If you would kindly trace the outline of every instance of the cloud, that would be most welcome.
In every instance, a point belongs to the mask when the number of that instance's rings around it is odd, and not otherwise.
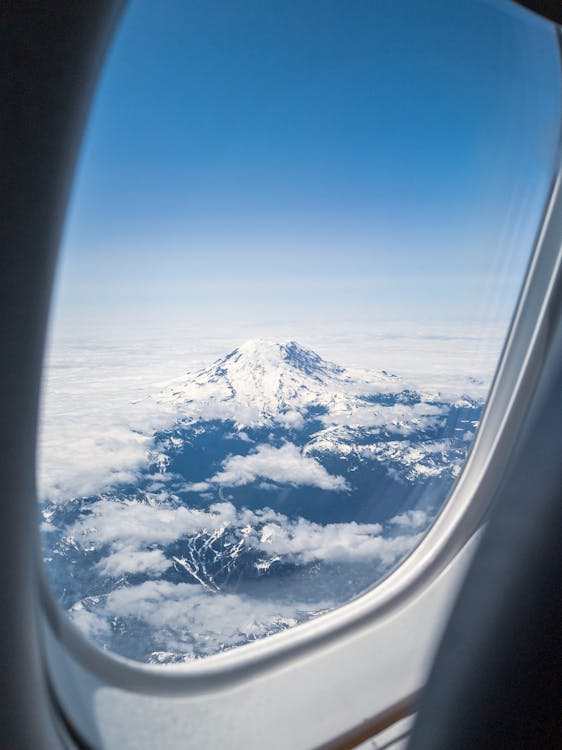
[[[389,523],[399,527],[405,530],[417,530],[423,528],[430,521],[434,514],[430,515],[427,511],[419,509],[412,509],[390,518]]]
[[[281,423],[285,428],[290,429],[301,430],[304,426],[305,422],[303,416],[299,411],[295,410],[291,410],[286,412],[281,412],[277,417],[277,421]]]
[[[299,566],[317,562],[345,562],[370,561],[375,565],[386,567],[393,565],[413,548],[419,539],[416,529],[425,523],[427,517],[424,511],[412,511],[393,518],[389,525],[401,527],[405,533],[387,532],[379,523],[363,524],[355,522],[318,524],[301,517],[290,518],[269,508],[254,510],[236,507],[228,502],[211,505],[207,510],[173,507],[167,504],[153,505],[137,500],[115,500],[99,500],[87,508],[90,512],[64,530],[64,537],[88,552],[96,550],[105,553],[96,566],[99,573],[117,579],[128,574],[141,573],[157,579],[176,562],[203,585],[217,589],[208,555],[211,551],[217,565],[253,565],[256,570],[267,570],[273,561]],[[167,548],[180,542],[185,558],[177,556],[179,552]]]
[[[286,443],[278,448],[265,444],[260,445],[256,450],[245,456],[231,456],[223,464],[222,470],[210,479],[209,482],[230,487],[246,485],[259,479],[297,486],[311,486],[326,490],[337,491],[349,490],[349,486],[343,477],[330,474],[316,459],[303,455],[301,449],[290,443]]]
[[[98,640],[110,633],[111,629],[110,624],[104,614],[98,614],[86,608],[82,602],[77,602],[69,611],[70,617],[76,626],[89,638],[94,640]]]
[[[301,518],[296,521],[270,523],[263,526],[257,548],[279,557],[284,562],[302,565],[318,561],[331,562],[350,562],[371,560],[389,567],[411,550],[418,540],[416,536],[411,535],[385,538],[382,534],[382,526],[378,524],[359,524],[354,522],[323,525],[313,523]]]
[[[135,483],[148,464],[152,440],[150,436],[136,432],[126,425],[108,425],[102,434],[88,424],[87,418],[80,425],[68,424],[74,420],[68,420],[60,425],[56,436],[50,438],[47,472],[41,483],[40,492],[43,497],[47,496],[51,502],[63,502],[72,497],[86,497],[124,484]]]
[[[129,329],[117,336],[111,331],[89,331],[88,336],[81,330],[71,335],[56,331],[49,342],[42,389],[38,445],[38,483],[40,499],[63,503],[75,497],[86,497],[107,491],[120,484],[137,482],[140,472],[146,470],[153,444],[154,432],[173,426],[179,418],[178,404],[154,398],[165,383],[191,365],[198,366],[220,353],[231,344],[231,340],[206,343],[201,337],[182,340],[166,341],[162,331],[154,334]]]
[[[94,544],[98,546],[115,545],[132,547],[134,545],[167,545],[186,535],[194,534],[203,530],[213,530],[235,522],[237,517],[236,510],[230,503],[215,504],[207,511],[180,506],[176,507],[164,502],[152,504],[135,499],[104,498],[87,506],[88,513],[67,529],[66,533],[84,547]]]
[[[175,660],[211,654],[290,627],[309,616],[332,606],[333,602],[325,601],[312,605],[298,601],[272,601],[240,594],[208,592],[197,585],[184,583],[175,584],[165,581],[149,581],[139,585],[116,589],[98,602],[89,604],[94,611],[88,611],[82,606],[72,608],[70,615],[76,625],[88,635],[103,639],[108,637],[111,623],[120,620],[119,627],[133,620],[149,630],[149,636],[142,641],[152,643],[153,653],[166,652]]]
[[[140,550],[133,547],[125,547],[103,558],[96,566],[101,574],[116,577],[126,574],[132,574],[149,573],[153,575],[162,573],[173,565],[171,561],[166,558],[162,550]]]
[[[44,376],[38,447],[38,481],[40,498],[60,502],[104,492],[122,483],[136,482],[150,453],[154,431],[172,426],[186,413],[185,373],[206,365],[240,343],[240,328],[236,326],[222,338],[202,335],[199,330],[177,332],[177,328],[149,332],[129,327],[120,331],[110,330],[68,332],[56,329],[50,340]],[[381,329],[361,327],[335,335],[333,330],[300,331],[307,345],[334,361],[368,369],[348,371],[354,382],[341,384],[342,393],[389,392],[406,386],[456,399],[463,393],[473,398],[486,398],[490,377],[494,370],[503,332],[483,341],[480,330],[442,325],[437,328],[386,324]],[[193,408],[201,408],[201,418],[232,419],[240,424],[257,424],[262,419],[259,408],[216,399],[223,392],[215,391]],[[285,337],[288,331],[259,323],[247,335]],[[367,408],[351,416],[357,424],[378,426],[379,418]],[[293,410],[279,415],[291,428],[299,427],[299,412]],[[375,372],[383,369],[399,372],[409,378],[398,383]],[[177,398],[162,398],[163,390],[173,394],[173,382],[177,382]],[[347,423],[350,416],[344,409],[336,420]],[[406,414],[395,413],[394,419],[407,419]]]
[[[62,543],[76,546],[84,555],[80,570],[94,570],[82,598],[70,608],[69,615],[80,629],[101,645],[144,660],[169,661],[199,658],[279,631],[341,604],[341,595],[330,600],[330,594],[307,597],[294,588],[292,577],[277,580],[285,584],[271,589],[264,578],[275,565],[362,564],[372,571],[372,581],[399,562],[422,538],[415,527],[423,522],[421,511],[396,515],[388,525],[349,523],[318,524],[301,517],[291,518],[269,508],[256,509],[238,508],[229,502],[216,503],[205,509],[186,508],[161,495],[159,502],[130,499],[104,498],[84,506],[82,516],[62,530]],[[264,582],[257,595],[230,591],[220,571],[230,569],[230,579],[241,583],[254,575],[253,583]],[[127,575],[140,573],[147,579],[141,585],[127,585]],[[174,581],[161,578],[173,569]],[[89,569],[88,556],[98,561]]]
[[[134,652],[134,657],[161,662],[184,660],[206,656],[285,629],[339,605],[339,599],[327,599],[304,601],[294,596],[290,585],[273,598],[236,593],[193,583],[150,580],[134,586],[121,585],[104,596],[86,598],[72,607],[69,614],[79,628],[102,644],[111,646],[114,628],[118,634],[137,633],[136,637],[126,645],[128,649],[141,649],[142,653]],[[276,561],[301,565],[322,561],[332,563],[372,562],[386,570],[409,552],[419,540],[419,534],[406,534],[386,538],[381,524],[340,523],[323,526],[303,519],[292,520],[269,509],[254,512],[244,509],[236,511],[230,503],[223,503],[208,513],[205,520],[216,526],[228,518],[233,524],[228,530],[230,537],[237,531],[250,550],[259,554],[255,568],[265,571]],[[120,559],[126,570],[132,566],[126,559],[112,553],[106,560],[106,567],[113,565],[118,574]],[[128,504],[126,513],[135,513],[135,506]],[[134,550],[131,558],[143,560]],[[200,514],[197,519],[200,524],[205,518]],[[209,534],[203,546],[214,536]],[[192,557],[190,565],[198,564]],[[237,554],[242,552],[238,543]],[[132,551],[123,549],[126,555]]]
[[[193,482],[185,485],[185,491],[198,493],[202,493],[207,491],[211,488],[211,484],[208,482]]]

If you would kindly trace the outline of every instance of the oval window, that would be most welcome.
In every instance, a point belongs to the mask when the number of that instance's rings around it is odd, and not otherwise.
[[[134,0],[125,16],[101,82],[77,175],[58,278],[44,383],[40,441],[39,486],[45,566],[55,594],[76,625],[102,647],[141,661],[168,663],[204,657],[295,625],[349,601],[374,585],[413,549],[448,498],[473,442],[549,191],[559,132],[559,60],[554,31],[507,2],[248,2],[162,3]]]

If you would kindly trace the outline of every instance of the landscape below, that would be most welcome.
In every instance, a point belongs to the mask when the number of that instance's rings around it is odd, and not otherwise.
[[[146,448],[146,462],[132,480],[125,470],[101,491],[69,497],[47,497],[41,504],[44,559],[56,596],[77,626],[100,646],[136,660],[157,663],[179,662],[207,656],[283,630],[338,606],[369,589],[411,551],[441,509],[465,461],[483,410],[482,396],[460,392],[453,398],[411,386],[390,372],[343,368],[292,342],[278,342],[250,340],[210,366],[169,383],[145,400],[144,407],[175,415],[168,426],[154,431]]]

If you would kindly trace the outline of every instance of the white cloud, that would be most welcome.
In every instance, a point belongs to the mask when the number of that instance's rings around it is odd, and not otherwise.
[[[211,487],[210,482],[194,482],[185,485],[184,489],[189,492],[200,493],[208,491]]]
[[[213,483],[226,486],[240,486],[251,483],[257,479],[268,480],[282,484],[289,484],[295,486],[311,486],[326,490],[340,491],[350,489],[343,477],[329,474],[327,470],[315,459],[304,455],[298,447],[290,443],[286,443],[278,448],[265,444],[258,446],[256,450],[245,456],[231,456],[223,464],[223,469],[208,481]]]
[[[124,483],[135,483],[146,468],[153,445],[154,430],[170,428],[180,416],[187,416],[185,370],[194,372],[241,343],[239,327],[223,338],[201,335],[200,330],[179,334],[173,326],[166,330],[148,332],[139,330],[74,332],[70,337],[62,331],[51,337],[44,377],[38,448],[38,482],[40,498],[58,502],[94,495]],[[457,399],[462,394],[484,398],[499,349],[498,337],[483,340],[480,331],[433,329],[385,324],[384,329],[355,330],[336,336],[333,331],[299,331],[297,338],[329,360],[364,370],[349,370],[338,385],[342,399],[330,403],[334,416],[332,422],[376,427],[392,417],[400,429],[409,430],[410,418],[429,419],[432,414],[424,404],[422,413],[400,409],[393,414],[376,408],[347,410],[354,393],[385,392],[406,386],[442,394],[443,398]],[[194,407],[202,418],[234,419],[239,425],[263,423],[263,416],[249,394],[247,402],[222,401],[223,391],[211,388]],[[303,416],[297,408],[279,412],[278,420],[298,430]],[[288,331],[258,329],[245,331],[241,337],[281,335],[284,339]],[[395,381],[374,373],[382,369],[399,372],[409,380]],[[173,382],[177,382],[177,399],[173,398]]]
[[[221,591],[193,583],[176,583],[160,580],[150,580],[136,586],[122,586],[103,597],[85,599],[86,607],[80,601],[70,611],[71,619],[89,636],[103,641],[108,637],[111,622],[119,628],[130,626],[132,621],[146,629],[157,661],[173,661],[211,654],[290,627],[314,615],[338,605],[337,601],[301,601],[292,599],[290,589],[283,596],[273,599]],[[271,510],[253,512],[246,509],[237,512],[230,504],[221,504],[208,514],[215,524],[226,519],[233,521],[250,548],[266,554],[256,566],[265,572],[274,561],[303,565],[314,561],[343,562],[372,561],[374,565],[381,564],[387,569],[408,553],[420,538],[414,533],[386,539],[379,524],[340,523],[324,526],[301,519],[293,521]],[[118,569],[117,554],[106,559]],[[127,505],[127,513],[135,512],[135,506]]]
[[[372,561],[374,565],[392,566],[420,540],[416,529],[425,523],[426,515],[423,511],[414,511],[392,518],[391,524],[405,529],[401,535],[386,534],[380,524],[361,524],[355,522],[320,524],[301,518],[293,519],[267,508],[253,511],[246,508],[238,509],[230,502],[213,504],[207,511],[164,505],[151,505],[140,501],[101,500],[88,507],[90,512],[67,529],[65,536],[88,551],[108,547],[108,551],[96,566],[101,573],[116,578],[129,573],[141,573],[157,579],[172,565],[172,554],[166,555],[165,547],[181,541],[189,558],[189,570],[204,583],[216,588],[205,561],[205,550],[213,540],[230,540],[237,550],[236,555],[251,554],[257,569],[268,567],[272,560],[300,566],[316,562],[339,562]],[[201,542],[201,548],[192,543],[196,538]]]
[[[101,574],[116,577],[126,574],[132,574],[149,573],[153,575],[162,573],[173,565],[171,561],[166,558],[162,550],[140,550],[133,547],[125,547],[103,558],[96,566]]]
[[[257,546],[262,550],[279,557],[284,561],[302,565],[317,561],[336,562],[346,562],[370,560],[388,566],[393,564],[417,544],[418,538],[410,535],[391,538],[384,538],[381,524],[359,524],[354,522],[322,525],[300,518],[296,521],[270,523],[264,526]]]
[[[314,613],[328,608],[334,604],[328,601],[315,604],[313,608],[305,602],[285,602],[265,600],[245,595],[208,592],[197,585],[184,583],[176,584],[164,581],[149,581],[137,586],[116,589],[95,606],[95,613],[80,608],[71,610],[72,620],[88,635],[107,636],[110,622],[117,618],[127,619],[133,618],[150,628],[152,640],[156,642],[158,650],[189,658],[195,653],[199,656],[209,654],[291,627],[304,618],[306,613]]]
[[[96,640],[110,632],[110,625],[106,617],[102,614],[98,614],[85,608],[82,602],[77,602],[71,609],[69,613],[72,620],[79,629],[89,638]]]
[[[302,415],[299,411],[295,410],[291,410],[289,411],[280,413],[277,418],[277,419],[282,425],[288,429],[294,429],[299,430],[303,428],[305,423]]]
[[[48,460],[40,491],[42,497],[47,497],[53,502],[64,501],[72,497],[86,497],[126,483],[136,483],[141,470],[147,467],[152,438],[146,434],[142,434],[123,424],[108,424],[103,432],[97,427],[92,427],[90,419],[79,419],[76,425],[72,419],[68,419],[57,425],[53,424],[45,437],[49,440],[48,459],[43,458],[45,446],[40,450],[40,461],[42,465]]]
[[[398,526],[403,529],[408,530],[417,530],[425,526],[429,521],[432,516],[426,511],[419,509],[412,509],[397,515],[390,519],[389,523]]]
[[[214,504],[208,511],[174,506],[164,503],[152,504],[136,500],[120,500],[112,498],[97,501],[88,507],[89,514],[85,515],[68,529],[67,533],[84,546],[95,545],[144,546],[156,544],[165,545],[172,543],[183,536],[196,533],[204,529],[213,530],[235,522],[237,517],[236,510],[230,503]]]
[[[152,397],[175,377],[190,367],[198,368],[232,347],[232,339],[221,340],[191,335],[166,337],[166,331],[150,332],[128,329],[117,334],[113,330],[57,332],[50,337],[42,386],[41,409],[38,442],[38,483],[40,500],[46,498],[54,502],[64,502],[74,497],[84,497],[103,492],[124,482],[136,482],[141,470],[146,469],[155,431],[172,426],[178,420],[178,405],[170,401],[159,401]]]

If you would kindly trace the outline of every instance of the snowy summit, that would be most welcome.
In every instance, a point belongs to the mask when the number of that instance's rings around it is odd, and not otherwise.
[[[371,393],[375,390],[397,389],[397,377],[381,373],[371,373],[368,379],[321,358],[317,353],[301,346],[295,341],[278,342],[262,339],[254,339],[246,342],[208,367],[177,382],[160,396],[163,400],[186,406],[185,415],[205,415],[209,418],[233,419],[241,425],[267,424],[275,421],[288,427],[302,428],[304,415],[312,408],[324,408],[331,411],[352,408],[351,400],[362,392]]]

